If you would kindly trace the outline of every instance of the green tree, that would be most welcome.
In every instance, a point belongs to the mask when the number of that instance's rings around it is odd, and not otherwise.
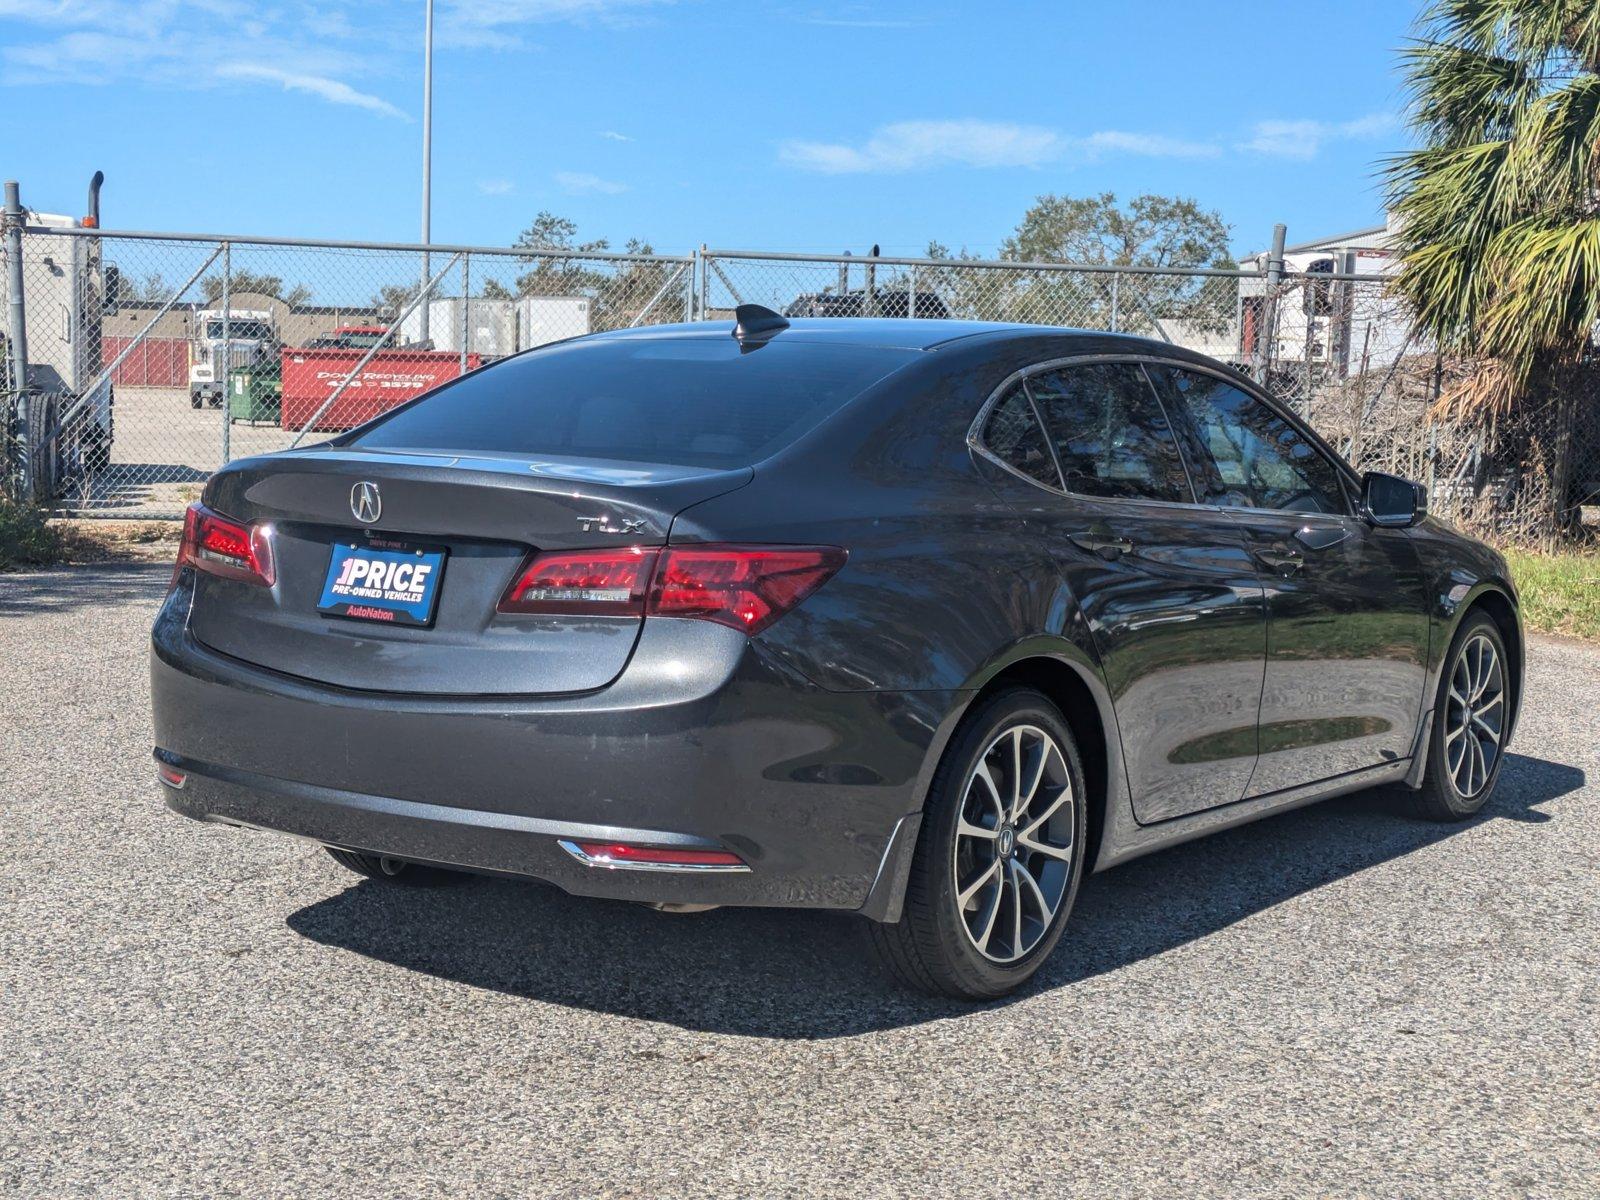
[[[597,330],[625,327],[641,319],[647,324],[672,319],[682,314],[682,305],[663,297],[646,311],[646,307],[670,278],[672,263],[608,260],[583,257],[609,253],[611,244],[606,238],[580,242],[576,222],[543,210],[513,244],[526,253],[518,257],[528,267],[515,278],[516,293],[520,296],[585,296],[591,299],[590,316],[592,327]],[[623,253],[642,256],[655,253],[649,243],[636,238],[628,240]]]
[[[1509,411],[1554,367],[1579,356],[1600,316],[1600,5],[1593,0],[1437,0],[1419,18],[1416,43],[1404,54],[1413,125],[1422,145],[1392,160],[1388,172],[1391,207],[1401,220],[1399,238],[1403,268],[1397,284],[1423,330],[1445,350],[1484,360],[1469,381],[1446,399],[1460,413],[1494,414]]]
[[[1192,199],[1143,194],[1120,206],[1113,192],[1089,197],[1041,195],[1002,247],[1002,257],[1023,262],[1056,262],[1145,267],[1233,267],[1228,246],[1230,228],[1216,211],[1203,209]]]
[[[960,264],[975,261],[964,251],[952,257],[947,247],[932,242],[927,256],[950,261],[952,266],[934,268],[931,282],[954,314],[970,318],[1010,320],[1153,333],[1155,321],[1181,320],[1206,329],[1223,330],[1232,319],[1237,293],[1231,281],[1183,274],[1127,274],[1118,279],[1102,271],[1016,270],[1001,271]],[[1041,195],[1002,245],[1001,258],[1019,263],[1053,263],[1154,268],[1233,267],[1228,248],[1229,228],[1219,215],[1188,199],[1141,194],[1122,206],[1111,192],[1089,197]]]
[[[264,295],[280,299],[291,307],[302,305],[308,302],[312,295],[311,289],[302,283],[286,289],[283,278],[275,275],[258,274],[245,270],[233,270],[229,279],[230,297],[248,293]],[[221,275],[208,275],[201,282],[203,300],[208,305],[217,304],[221,299],[223,288],[223,279]]]

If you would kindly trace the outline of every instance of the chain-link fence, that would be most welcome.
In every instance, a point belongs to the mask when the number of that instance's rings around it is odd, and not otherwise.
[[[759,303],[793,316],[941,318],[1035,323],[1138,334],[1200,351],[1253,376],[1285,398],[1358,467],[1391,471],[1428,483],[1437,511],[1483,531],[1527,539],[1580,532],[1579,515],[1600,490],[1600,368],[1574,368],[1554,376],[1520,412],[1492,423],[1445,420],[1439,402],[1473,367],[1443,360],[1412,330],[1408,312],[1382,274],[1079,266],[972,260],[790,255],[708,250],[685,256],[548,252],[519,248],[416,246],[122,233],[33,220],[9,227],[0,290],[10,314],[25,314],[29,387],[13,391],[10,461],[58,511],[111,516],[177,516],[221,463],[351,427],[409,397],[503,355],[579,334],[640,324],[730,318],[739,303]]]
[[[31,451],[25,462],[30,492],[62,511],[105,516],[179,516],[212,471],[234,458],[284,449],[352,426],[466,371],[520,350],[593,331],[687,318],[693,299],[693,259],[660,255],[537,253],[504,248],[432,247],[138,235],[28,223],[20,231],[19,248],[29,386],[19,414]],[[9,307],[9,261],[0,290]]]

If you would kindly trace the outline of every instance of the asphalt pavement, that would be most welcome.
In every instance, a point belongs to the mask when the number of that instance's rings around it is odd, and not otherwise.
[[[188,822],[164,810],[151,763],[145,638],[169,569],[131,565],[0,576],[0,1194],[22,1196],[924,1196],[1600,1196],[1600,648],[1540,639],[1532,647],[1527,711],[1494,801],[1482,818],[1455,827],[1418,823],[1390,790],[1339,799],[1144,859],[1088,880],[1064,943],[1033,986],[1008,1002],[974,1007],[903,994],[871,972],[854,917],[756,910],[670,915],[496,879],[420,891],[358,880],[307,843]]]

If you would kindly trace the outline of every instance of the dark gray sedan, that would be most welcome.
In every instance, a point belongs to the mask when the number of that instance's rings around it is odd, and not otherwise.
[[[629,330],[551,345],[479,370],[324,444],[228,464],[191,509],[171,591],[152,632],[156,761],[169,806],[194,818],[309,837],[354,871],[395,882],[436,882],[457,869],[534,877],[575,893],[684,909],[727,904],[803,906],[860,912],[885,962],[907,983],[963,997],[996,997],[1027,981],[1057,944],[1085,871],[1331,795],[1403,780],[1425,817],[1463,820],[1489,799],[1515,722],[1525,661],[1516,594],[1501,556],[1426,516],[1423,489],[1389,475],[1359,475],[1272,398],[1226,366],[1162,343],[1102,333],[937,320],[793,320],[748,306],[736,323]]]

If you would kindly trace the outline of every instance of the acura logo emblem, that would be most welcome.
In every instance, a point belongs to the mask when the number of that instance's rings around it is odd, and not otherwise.
[[[363,480],[352,487],[350,497],[350,507],[355,518],[365,524],[372,524],[378,521],[382,510],[381,496],[377,484]]]

